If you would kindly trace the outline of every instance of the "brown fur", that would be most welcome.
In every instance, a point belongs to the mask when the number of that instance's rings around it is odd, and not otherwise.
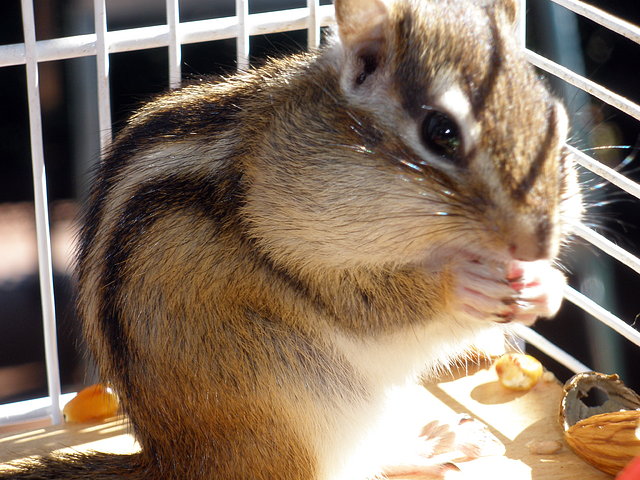
[[[103,376],[120,394],[143,450],[130,471],[119,461],[118,477],[154,479],[252,479],[309,480],[329,477],[333,432],[342,425],[360,422],[359,404],[375,412],[384,388],[349,355],[351,344],[390,345],[402,336],[430,329],[468,332],[469,338],[452,334],[445,345],[423,344],[430,363],[414,362],[412,369],[437,367],[462,351],[482,322],[467,324],[456,316],[455,275],[456,249],[476,248],[502,258],[511,247],[524,260],[553,259],[575,213],[567,204],[575,199],[574,172],[560,152],[564,133],[554,116],[559,107],[516,51],[510,31],[516,4],[505,0],[489,7],[458,1],[400,2],[388,9],[378,2],[364,25],[356,19],[369,2],[342,0],[337,5],[344,47],[332,46],[317,55],[302,55],[277,61],[219,83],[201,83],[167,94],[144,106],[121,132],[103,161],[86,215],[79,258],[80,308],[88,341]],[[456,166],[427,161],[408,137],[429,104],[440,96],[435,84],[445,81],[459,82],[482,134]],[[80,474],[45,473],[41,478],[85,478]]]

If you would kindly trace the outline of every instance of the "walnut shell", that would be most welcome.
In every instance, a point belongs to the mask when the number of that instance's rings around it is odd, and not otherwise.
[[[599,470],[614,475],[621,471],[634,457],[640,455],[640,397],[632,390],[626,387],[617,375],[606,375],[594,372],[575,375],[565,384],[560,417],[565,435],[565,439],[574,452]],[[590,396],[594,391],[600,394],[598,405],[589,406],[583,400]]]

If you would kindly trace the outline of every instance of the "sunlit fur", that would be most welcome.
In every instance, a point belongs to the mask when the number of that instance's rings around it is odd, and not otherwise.
[[[342,34],[317,55],[306,54],[268,62],[265,66],[216,83],[198,83],[152,100],[133,116],[104,157],[85,216],[79,255],[79,308],[89,345],[103,376],[119,393],[143,452],[131,457],[95,457],[59,464],[55,475],[49,460],[41,478],[127,478],[143,479],[362,480],[378,472],[387,439],[376,427],[388,390],[415,379],[422,372],[438,372],[461,355],[478,334],[495,324],[459,315],[454,266],[463,252],[502,266],[512,259],[553,261],[572,223],[580,220],[581,208],[572,162],[563,150],[567,115],[519,54],[512,32],[516,6],[514,1],[429,0],[397,2],[336,0]],[[464,154],[456,161],[435,156],[422,143],[419,132],[421,119],[426,109],[441,108],[463,128]]]

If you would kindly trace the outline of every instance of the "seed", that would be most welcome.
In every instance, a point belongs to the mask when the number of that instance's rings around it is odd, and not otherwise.
[[[100,421],[112,416],[116,415],[119,407],[119,402],[117,397],[111,388],[101,384],[96,384],[85,388],[79,392],[72,400],[67,403],[63,409],[63,415],[66,422],[73,423],[81,423],[95,421]]]

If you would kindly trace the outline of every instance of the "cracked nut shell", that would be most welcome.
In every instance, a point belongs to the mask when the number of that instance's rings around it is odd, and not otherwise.
[[[598,469],[612,475],[619,473],[632,459],[640,454],[640,397],[632,390],[626,387],[617,375],[606,375],[594,372],[589,372],[576,375],[565,384],[560,416],[560,421],[564,431],[565,440],[576,454]],[[591,406],[583,402],[586,398],[595,396],[598,404]]]

